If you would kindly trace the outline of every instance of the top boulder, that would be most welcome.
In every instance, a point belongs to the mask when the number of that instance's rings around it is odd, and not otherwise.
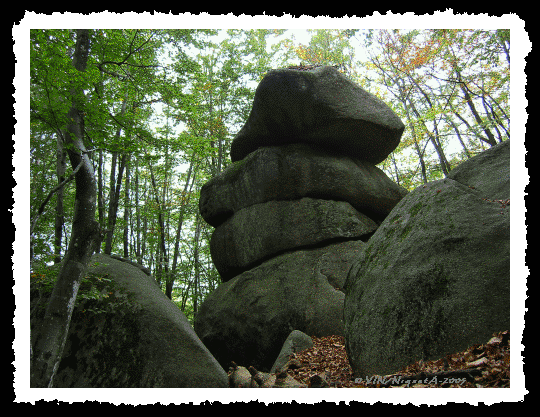
[[[281,69],[269,71],[257,87],[251,113],[246,123],[234,139],[231,146],[231,157],[232,163],[241,160],[261,146],[277,146],[297,142],[315,144],[342,152],[346,155],[377,164],[383,161],[398,145],[405,126],[400,119],[383,101],[359,87],[333,67],[321,66],[306,70],[292,69]]]

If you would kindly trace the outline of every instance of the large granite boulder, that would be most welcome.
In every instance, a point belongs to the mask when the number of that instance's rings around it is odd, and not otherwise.
[[[224,282],[271,257],[288,250],[298,249],[338,239],[358,239],[363,236],[370,235],[377,229],[377,224],[368,217],[356,211],[348,202],[313,199],[305,197],[299,200],[287,201],[271,201],[242,209],[224,223],[216,228],[211,238],[210,249],[213,262]]]
[[[509,195],[509,144],[502,144],[464,163],[446,179],[432,182],[409,193],[394,209],[366,244],[358,259],[353,264],[347,278],[344,308],[345,335],[347,352],[355,377],[391,374],[418,360],[433,360],[489,339],[494,332],[510,329],[510,224]],[[492,160],[489,153],[500,154],[500,159]]]
[[[227,370],[231,361],[247,366],[253,366],[258,370],[268,372],[278,356],[286,339],[293,330],[298,330],[311,336],[343,335],[343,306],[344,294],[342,290],[352,260],[357,258],[364,243],[359,240],[332,244],[321,248],[295,251],[277,256],[250,270],[245,272],[222,284],[206,298],[195,317],[194,328],[200,339],[222,366]]]
[[[244,159],[233,164],[203,185],[200,195],[199,206],[200,212],[205,221],[216,228],[236,212],[243,208],[273,200],[296,200],[306,197],[328,200],[345,201],[361,212],[380,223],[408,191],[397,185],[381,170],[371,163],[354,158],[312,145],[296,143],[282,146],[262,147],[250,154]]]
[[[246,123],[231,143],[231,157],[232,163],[241,160],[259,147],[279,145],[295,142],[318,144],[362,160],[377,164],[383,161],[398,145],[405,126],[397,115],[380,99],[364,90],[333,67],[325,66],[306,71],[291,69],[282,69],[269,71],[257,87],[251,113]]]
[[[57,388],[96,388],[100,387],[111,388],[149,388],[228,387],[227,374],[199,339],[185,316],[173,302],[161,291],[153,278],[137,267],[103,254],[95,254],[86,271],[87,278],[97,286],[107,283],[101,290],[102,295],[97,299],[87,298],[76,303],[66,344],[54,383]],[[33,299],[32,329],[39,327],[40,316],[48,299]]]

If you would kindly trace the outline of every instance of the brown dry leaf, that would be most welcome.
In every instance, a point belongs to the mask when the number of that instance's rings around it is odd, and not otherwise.
[[[495,334],[485,345],[473,345],[464,351],[455,353],[433,361],[419,361],[408,366],[398,373],[380,378],[389,382],[393,376],[402,376],[403,380],[415,376],[421,375],[438,376],[437,381],[441,380],[440,384],[425,384],[424,378],[408,385],[410,387],[446,387],[459,388],[492,387],[510,387],[510,355],[509,330]],[[348,360],[345,347],[345,340],[342,336],[312,337],[314,344],[312,348],[296,354],[296,358],[305,366],[297,369],[288,369],[288,374],[300,382],[308,384],[311,378],[317,375],[324,374],[330,387],[353,387],[364,388],[369,386],[365,383],[355,383],[353,373]],[[407,385],[378,384],[369,387],[389,388],[394,387],[406,387]],[[452,375],[461,375],[453,378]]]

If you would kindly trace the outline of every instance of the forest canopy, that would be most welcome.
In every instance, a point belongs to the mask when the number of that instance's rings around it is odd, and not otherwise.
[[[223,30],[161,29],[88,30],[87,48],[81,52],[76,30],[36,29],[30,30],[30,150],[31,262],[34,271],[63,259],[72,235],[78,170],[87,169],[95,177],[96,221],[102,234],[95,251],[127,257],[149,268],[164,291],[191,320],[201,301],[218,285],[219,277],[210,259],[209,241],[213,229],[197,213],[201,185],[230,165],[230,143],[248,118],[257,84],[270,69],[303,64],[331,65],[389,105],[407,126],[399,146],[379,167],[396,183],[410,190],[430,181],[444,178],[453,167],[482,151],[510,138],[510,30],[386,30],[308,30],[309,40],[301,43],[286,29]],[[65,139],[77,127],[82,143]],[[82,159],[72,159],[75,149]]]

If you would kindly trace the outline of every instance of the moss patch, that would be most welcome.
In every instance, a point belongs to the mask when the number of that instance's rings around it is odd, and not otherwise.
[[[141,382],[140,365],[143,359],[140,349],[140,325],[137,319],[140,308],[124,290],[105,274],[92,273],[92,265],[97,266],[95,262],[90,264],[79,289],[64,350],[55,381],[55,387],[139,387]],[[41,322],[54,287],[60,267],[57,265],[34,272],[31,276],[31,328],[35,329]]]
[[[92,312],[107,311],[128,303],[129,303],[128,296],[122,292],[120,287],[106,274],[98,274],[92,272],[91,266],[95,266],[99,263],[95,262],[90,265],[81,281],[76,300],[75,308],[79,307],[84,301],[95,301],[91,303],[87,302],[83,304]],[[30,275],[31,301],[41,300],[35,306],[35,314],[41,317],[44,313],[47,303],[42,301],[50,298],[60,270],[60,265],[55,265],[51,267],[40,268]],[[105,307],[106,304],[110,304],[110,306]]]

